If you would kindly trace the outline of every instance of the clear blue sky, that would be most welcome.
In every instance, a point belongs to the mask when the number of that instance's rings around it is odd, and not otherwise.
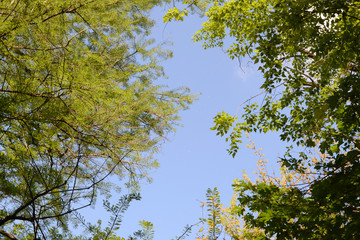
[[[224,138],[217,137],[215,132],[210,130],[213,125],[213,118],[218,112],[225,111],[231,114],[235,114],[240,103],[261,92],[260,87],[262,80],[261,76],[256,70],[256,66],[248,63],[248,58],[241,61],[242,70],[237,61],[231,61],[222,49],[213,49],[203,50],[200,43],[195,43],[190,40],[192,36],[204,20],[196,16],[188,16],[184,22],[163,24],[162,17],[166,8],[161,8],[154,12],[155,19],[158,23],[152,32],[157,41],[169,41],[174,43],[169,47],[174,53],[174,57],[163,63],[166,73],[169,78],[161,82],[165,83],[171,88],[186,86],[190,88],[192,93],[201,93],[198,101],[191,105],[189,110],[181,113],[183,127],[179,127],[176,133],[168,136],[170,141],[164,143],[157,157],[161,166],[152,173],[153,183],[142,185],[142,201],[134,202],[126,213],[119,233],[124,236],[137,230],[137,224],[139,220],[146,220],[154,223],[156,240],[167,240],[179,235],[185,226],[198,222],[199,217],[202,217],[201,201],[204,201],[207,188],[218,187],[224,203],[228,202],[232,193],[231,183],[236,178],[241,178],[243,169],[250,174],[256,169],[256,156],[244,145],[234,160],[226,152],[227,145]],[[275,159],[282,149],[281,144],[275,133],[265,135],[251,135],[258,147],[263,147],[265,155],[268,159]],[[262,101],[261,96],[252,101]],[[188,239],[194,239],[193,233]]]

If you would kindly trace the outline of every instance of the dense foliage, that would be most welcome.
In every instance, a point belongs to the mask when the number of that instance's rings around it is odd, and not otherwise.
[[[153,22],[149,17],[149,11],[155,6],[161,4],[162,0],[100,0],[78,0],[74,1],[54,0],[0,0],[0,207],[0,234],[11,239],[45,239],[51,235],[52,227],[57,226],[65,230],[71,213],[93,204],[98,194],[111,195],[109,189],[117,186],[116,182],[127,177],[129,185],[136,187],[136,180],[146,177],[148,169],[158,164],[151,158],[165,134],[172,130],[177,119],[177,112],[186,107],[192,100],[186,89],[168,90],[155,84],[154,80],[163,75],[159,62],[169,57],[171,53],[161,49],[149,36]]]
[[[360,141],[359,137],[360,129],[360,2],[356,0],[261,0],[212,0],[206,13],[207,20],[194,36],[194,41],[202,41],[204,48],[223,47],[226,42],[232,42],[226,49],[231,59],[249,57],[263,75],[262,89],[266,93],[260,104],[249,104],[245,106],[240,120],[226,113],[221,113],[215,117],[214,129],[221,135],[231,134],[227,139],[230,143],[229,153],[235,157],[244,132],[259,132],[278,131],[282,141],[288,142],[288,151],[281,159],[281,163],[295,173],[302,174],[309,168],[314,169],[316,178],[307,184],[284,187],[269,183],[260,182],[256,184],[240,183],[236,185],[236,190],[239,194],[239,204],[246,209],[237,213],[245,218],[247,224],[264,230],[268,238],[275,237],[279,239],[360,239],[360,233]],[[315,146],[324,157],[313,166],[311,150]],[[173,12],[167,15],[165,20],[176,18]],[[292,149],[299,145],[303,151],[296,153]],[[178,10],[178,14],[186,13],[186,10]]]
[[[198,239],[206,240],[225,239],[265,239],[270,238],[274,233],[267,231],[261,226],[256,227],[251,223],[253,212],[258,212],[258,220],[269,222],[276,224],[278,219],[274,217],[273,211],[277,211],[284,217],[287,213],[291,212],[291,208],[301,207],[300,203],[289,201],[289,192],[301,186],[307,186],[317,178],[318,171],[310,167],[327,157],[321,154],[314,147],[312,160],[310,166],[302,173],[290,170],[282,165],[277,173],[272,170],[268,169],[267,162],[261,148],[256,148],[255,143],[249,138],[249,134],[245,134],[250,143],[245,146],[252,150],[257,158],[257,170],[253,172],[257,178],[255,180],[250,178],[244,169],[242,179],[234,179],[233,184],[234,191],[232,199],[226,208],[220,201],[220,194],[216,189],[207,191],[207,201],[202,204],[207,208],[208,214],[207,218],[201,219],[202,226],[199,230]],[[278,238],[283,238],[287,231],[280,231]],[[287,215],[289,222],[294,221],[291,217]],[[292,239],[292,236],[286,236],[285,239]],[[302,235],[302,239],[310,236]],[[277,225],[281,227],[282,222]],[[305,219],[307,213],[304,213]],[[250,192],[254,194],[247,194]]]

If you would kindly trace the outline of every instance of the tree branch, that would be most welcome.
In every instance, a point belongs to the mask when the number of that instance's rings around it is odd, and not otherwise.
[[[13,214],[9,215],[2,219],[0,219],[0,227],[9,221],[14,220],[24,220],[31,221],[31,219],[17,216],[17,214],[29,206],[37,199],[53,191],[54,190],[59,188],[67,184],[66,180],[65,182],[52,188],[47,190],[43,192],[38,194],[32,198],[27,202],[21,206],[16,209]]]
[[[13,235],[9,233],[4,231],[5,230],[0,229],[0,234],[12,240],[18,240],[18,238],[17,238]]]

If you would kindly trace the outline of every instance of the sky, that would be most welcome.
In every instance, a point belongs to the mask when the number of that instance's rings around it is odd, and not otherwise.
[[[217,136],[215,132],[210,130],[213,125],[213,117],[219,112],[224,111],[235,115],[239,105],[248,99],[262,92],[260,88],[262,77],[254,65],[250,63],[248,59],[242,59],[240,68],[239,62],[231,60],[221,48],[203,50],[201,43],[194,43],[191,39],[192,35],[198,30],[204,20],[197,16],[188,16],[181,22],[162,23],[162,17],[165,11],[163,6],[152,13],[157,23],[153,31],[153,37],[158,41],[168,41],[174,44],[167,47],[174,52],[174,57],[164,62],[163,65],[168,78],[160,81],[171,88],[184,87],[189,87],[192,93],[200,94],[197,101],[192,104],[188,110],[180,113],[182,127],[178,127],[176,133],[168,135],[169,140],[161,146],[161,152],[155,156],[161,165],[151,173],[153,180],[151,184],[143,183],[141,194],[142,200],[138,202],[133,202],[123,218],[123,222],[119,234],[125,237],[139,229],[138,224],[139,219],[149,221],[154,224],[156,240],[168,240],[180,235],[186,225],[191,225],[198,222],[200,217],[206,216],[206,212],[200,206],[202,201],[206,201],[206,189],[217,187],[225,206],[232,196],[232,181],[236,178],[241,178],[244,170],[251,176],[256,167],[257,158],[252,151],[245,147],[246,140],[235,158],[230,157],[226,150],[228,146],[224,138]],[[250,135],[258,148],[262,147],[266,158],[274,163],[282,148],[277,135],[272,133],[264,135]],[[261,101],[263,96],[259,96],[251,101]],[[196,234],[192,234],[186,239],[194,239]]]

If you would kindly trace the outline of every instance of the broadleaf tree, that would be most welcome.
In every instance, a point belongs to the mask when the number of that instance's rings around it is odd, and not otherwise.
[[[187,107],[193,99],[186,88],[170,90],[154,81],[164,74],[160,62],[171,56],[171,52],[164,50],[149,37],[154,22],[149,18],[150,10],[167,1],[157,0],[100,0],[78,0],[74,1],[54,0],[5,0],[0,2],[0,204],[0,235],[14,240],[19,236],[24,239],[49,239],[52,227],[59,227],[60,231],[66,231],[71,217],[77,210],[94,204],[99,193],[108,198],[120,181],[126,181],[130,187],[136,188],[137,181],[147,176],[147,170],[158,165],[152,157],[168,132],[173,131],[178,119],[177,112]]]
[[[235,179],[233,182],[233,196],[228,206],[224,207],[220,200],[220,194],[216,189],[207,191],[207,201],[203,203],[209,213],[207,218],[203,218],[201,222],[203,225],[198,231],[198,239],[207,239],[212,240],[221,239],[276,239],[280,238],[293,239],[293,236],[286,231],[280,231],[276,238],[274,237],[272,232],[265,232],[262,226],[252,226],[253,217],[252,213],[258,213],[257,219],[261,222],[266,222],[271,221],[271,224],[282,227],[283,222],[278,217],[286,218],[290,223],[294,223],[293,215],[290,215],[303,207],[303,202],[297,196],[299,187],[306,187],[317,178],[322,173],[312,167],[325,158],[327,156],[319,153],[315,147],[312,151],[312,157],[310,166],[307,166],[305,172],[295,172],[282,165],[277,172],[268,168],[268,161],[265,157],[262,148],[257,148],[247,133],[246,135],[250,142],[245,146],[253,151],[257,159],[257,170],[252,173],[256,176],[255,180],[250,178],[244,169],[242,179]],[[298,215],[301,221],[308,220],[307,213],[303,212],[302,216]],[[309,237],[309,234],[300,236],[304,239]],[[217,235],[214,235],[214,229],[217,229]],[[301,163],[305,166],[305,162]]]
[[[234,0],[208,0],[209,5],[205,14],[207,18],[202,27],[194,36],[194,42],[202,42],[204,48],[225,47],[230,58],[250,58],[263,76],[262,85],[263,97],[259,103],[247,104],[243,109],[243,114],[238,118],[222,112],[216,116],[214,129],[221,135],[229,134],[227,138],[230,144],[229,152],[233,157],[237,154],[244,132],[258,132],[277,131],[282,141],[287,142],[287,153],[279,160],[284,166],[297,173],[303,173],[311,164],[311,155],[308,151],[315,146],[327,157],[311,167],[322,172],[315,180],[303,186],[293,186],[283,190],[271,184],[259,184],[252,188],[241,184],[238,190],[243,195],[239,197],[240,205],[246,200],[247,206],[253,211],[247,212],[246,221],[253,226],[263,228],[266,234],[279,239],[359,239],[360,219],[360,183],[360,138],[360,40],[360,2],[356,0]],[[285,201],[289,207],[275,207],[279,201]],[[260,217],[259,213],[267,212],[267,217]],[[292,150],[298,146],[305,151]]]

